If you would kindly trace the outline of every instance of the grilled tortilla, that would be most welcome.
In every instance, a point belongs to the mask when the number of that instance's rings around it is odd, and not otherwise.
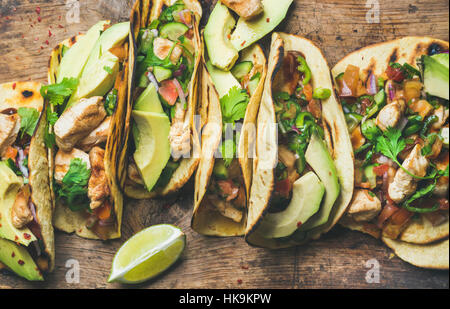
[[[103,160],[99,160],[106,178],[106,185],[109,189],[109,194],[104,203],[98,210],[104,208],[107,202],[109,207],[109,217],[102,221],[95,209],[91,214],[87,211],[73,211],[58,197],[56,192],[52,190],[53,199],[55,203],[54,226],[58,229],[68,233],[74,233],[81,237],[91,239],[112,239],[119,238],[121,234],[121,228],[123,205],[123,196],[118,183],[124,170],[124,155],[120,150],[125,140],[124,124],[126,115],[129,65],[128,60],[128,35],[116,50],[122,50],[121,54],[117,56],[122,64],[121,68],[117,74],[112,88],[117,91],[115,106],[109,124],[105,130],[107,135],[106,140],[94,148],[101,149],[101,153],[104,153]],[[79,35],[67,39],[54,48],[49,61],[48,80],[50,85],[55,84],[58,79],[59,68],[65,53],[77,43],[84,35]],[[55,155],[57,155],[57,147],[53,147],[49,152],[51,188],[54,188],[55,164]],[[55,129],[50,126],[51,133]],[[49,105],[48,99],[45,104]],[[109,20],[104,23],[109,24]]]
[[[355,219],[356,210],[344,217],[340,223],[347,228],[363,232],[382,239],[402,259],[416,266],[430,268],[448,268],[448,239],[449,231],[448,208],[445,210],[440,210],[439,221],[431,222],[428,216],[420,214],[406,221],[399,230],[387,220],[382,230],[371,220],[359,220]],[[448,42],[427,37],[405,37],[400,39],[367,46],[348,55],[336,64],[332,71],[334,80],[351,65],[359,68],[360,78],[363,82],[370,80],[371,75],[382,77],[389,80],[388,69],[392,70],[392,63],[405,64],[420,69],[420,60],[423,55],[429,56],[447,51],[449,47]],[[389,236],[393,233],[385,228],[391,224],[397,237]],[[420,77],[415,76],[416,81],[423,83],[423,71]],[[448,192],[448,178],[442,177],[443,182],[447,182],[447,196]],[[393,100],[390,93],[386,93],[388,100]],[[401,211],[405,212],[405,209],[400,207]],[[405,78],[404,84],[409,79]],[[348,207],[350,211],[354,207]],[[393,102],[388,101],[388,105]],[[399,100],[396,96],[395,100]],[[354,185],[358,187],[358,183]],[[420,110],[415,110],[420,113]]]
[[[13,228],[15,224],[11,216],[14,211],[7,214],[1,211],[4,215],[0,215],[0,236],[12,242],[17,246],[26,247],[28,252],[32,252],[33,260],[43,259],[43,263],[38,263],[39,276],[54,269],[55,263],[55,257],[54,236],[52,223],[53,209],[51,200],[48,170],[47,150],[44,145],[44,138],[46,118],[46,109],[39,91],[42,84],[35,82],[14,82],[0,85],[0,114],[14,116],[21,112],[22,107],[30,110],[35,109],[40,116],[30,140],[28,133],[16,132],[16,138],[7,144],[1,142],[0,153],[1,165],[9,160],[14,169],[7,168],[4,172],[2,182],[7,185],[10,180],[9,189],[6,189],[5,196],[0,196],[0,208],[8,206],[8,201],[13,202],[26,186],[30,188],[25,191],[31,192],[29,201],[26,201],[27,212],[35,213],[22,228]],[[13,193],[17,195],[8,199],[7,195]],[[24,167],[28,171],[28,176],[23,171]],[[37,245],[38,239],[42,240],[41,245]],[[16,149],[13,155],[8,151]],[[17,121],[27,121],[19,117]],[[24,162],[28,157],[28,167]],[[36,278],[26,277],[30,280],[36,280]],[[4,261],[7,266],[8,261]]]
[[[290,52],[303,56],[310,68],[312,85],[316,88],[321,87],[333,90],[328,65],[322,53],[311,41],[298,36],[280,33],[273,33],[268,68],[261,105],[257,121],[257,140],[255,165],[251,189],[245,240],[252,245],[274,249],[293,246],[304,243],[309,240],[318,238],[332,228],[344,213],[351,199],[353,188],[353,168],[349,162],[353,162],[350,139],[346,127],[343,113],[333,91],[329,91],[329,97],[321,100],[322,108],[322,124],[325,143],[332,161],[335,167],[337,179],[340,187],[340,191],[332,207],[328,218],[325,223],[311,229],[298,233],[305,222],[297,222],[297,232],[283,238],[265,238],[259,229],[264,223],[264,219],[268,214],[276,192],[276,169],[278,158],[279,145],[277,141],[278,130],[269,129],[277,123],[275,107],[274,87],[282,87],[290,81],[291,76],[285,76],[286,82],[280,82],[280,77],[276,74],[282,71],[283,61]],[[302,199],[310,197],[301,196]]]
[[[198,133],[194,125],[194,116],[197,107],[198,89],[198,71],[201,55],[200,50],[200,42],[199,25],[202,14],[202,9],[200,3],[195,0],[183,0],[182,2],[189,11],[193,12],[192,21],[192,43],[194,47],[192,76],[188,85],[187,93],[186,112],[184,116],[184,120],[189,122],[190,135],[191,144],[189,156],[184,156],[176,161],[177,167],[165,185],[157,185],[149,192],[142,182],[142,175],[137,176],[140,182],[133,181],[130,176],[130,172],[121,175],[120,180],[121,185],[124,189],[125,194],[129,197],[138,199],[153,198],[159,196],[165,196],[173,193],[183,187],[193,174],[196,169],[199,162],[199,140]],[[135,149],[131,136],[133,123],[132,116],[133,107],[145,88],[139,87],[137,56],[141,47],[139,43],[139,34],[140,30],[151,26],[152,22],[159,18],[164,8],[180,3],[180,1],[166,0],[137,0],[134,5],[131,14],[131,27],[132,31],[131,36],[132,43],[130,46],[130,72],[129,85],[130,93],[127,114],[125,124],[125,139],[121,153],[125,154],[125,159],[128,165],[128,171],[130,171],[130,166]]]
[[[236,150],[238,159],[233,159],[230,167],[224,167],[223,159],[215,157],[216,152],[220,152],[221,143],[225,138],[222,128],[224,124],[220,96],[207,68],[205,55],[201,79],[201,104],[199,113],[202,117],[202,154],[195,181],[194,212],[191,225],[194,230],[201,234],[215,236],[238,236],[244,234],[247,221],[247,204],[252,178],[253,162],[252,155],[256,141],[255,128],[265,77],[267,72],[266,59],[262,50],[258,45],[254,45],[242,51],[239,63],[251,63],[252,69],[247,73],[248,77],[242,79],[248,81],[254,76],[260,76],[252,95],[249,92],[248,103],[242,123],[242,128],[239,138],[238,146]],[[227,198],[219,197],[213,191],[216,187],[231,184],[229,179],[218,179],[215,171],[219,168],[226,169],[235,176],[233,180],[238,187],[232,187],[239,192],[233,200],[241,199],[241,209],[237,209],[229,203],[224,201]],[[221,203],[223,208],[219,209],[216,204]],[[228,210],[232,212],[227,214]]]

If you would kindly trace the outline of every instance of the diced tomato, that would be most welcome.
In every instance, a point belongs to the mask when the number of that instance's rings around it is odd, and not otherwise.
[[[226,197],[226,201],[230,201],[234,199],[238,196],[239,191],[239,187],[236,186],[232,181],[233,180],[220,180],[222,181],[218,181],[217,183],[224,197]]]
[[[340,88],[341,94],[339,95],[344,96],[356,96],[357,92],[358,85],[360,81],[359,72],[360,68],[356,66],[352,65],[348,65],[344,73],[342,81],[343,85],[341,90]]]
[[[312,100],[313,96],[313,90],[311,85],[309,84],[308,84],[303,87],[303,94],[304,94],[306,98],[306,102],[307,100],[308,102]]]
[[[385,164],[377,166],[375,166],[373,167],[373,171],[376,175],[381,177],[382,176],[389,170],[389,165]]]
[[[399,211],[399,208],[397,207],[392,203],[388,202],[384,207],[380,214],[379,214],[377,222],[377,227],[381,229],[388,218],[389,219],[394,214]]]
[[[405,75],[402,69],[400,68],[393,68],[392,66],[388,66],[386,73],[389,79],[394,81],[397,82],[401,82],[405,79]]]
[[[176,103],[178,97],[178,93],[177,88],[173,81],[171,80],[167,80],[162,82],[160,87],[159,89],[159,93],[168,104],[172,106]]]
[[[287,177],[285,180],[279,181],[275,184],[275,192],[276,192],[281,196],[287,198],[289,198],[292,185],[289,179]]]
[[[18,151],[16,148],[9,146],[6,150],[4,154],[4,157],[7,159],[12,159],[14,162],[16,157],[17,157]]]
[[[438,200],[439,206],[440,209],[443,210],[448,210],[449,208],[449,200],[446,198],[442,198]]]
[[[112,206],[111,208],[111,204],[108,200],[106,201],[105,201],[103,205],[95,210],[95,215],[101,220],[106,220],[110,218],[111,214]]]

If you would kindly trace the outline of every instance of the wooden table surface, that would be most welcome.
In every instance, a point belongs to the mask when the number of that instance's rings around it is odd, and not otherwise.
[[[379,241],[365,235],[338,227],[321,239],[305,246],[283,250],[272,251],[250,247],[240,238],[216,238],[204,237],[193,232],[189,227],[193,202],[193,185],[191,181],[178,196],[163,200],[125,201],[124,219],[121,239],[107,242],[85,240],[73,235],[56,232],[56,268],[44,283],[30,283],[6,272],[0,272],[0,288],[121,288],[120,284],[106,284],[113,256],[122,243],[133,234],[150,225],[161,223],[171,223],[180,226],[187,233],[187,247],[180,261],[165,274],[154,280],[138,286],[146,288],[449,288],[449,272],[420,269],[410,265],[393,256],[391,251]],[[331,67],[342,57],[351,51],[369,44],[410,35],[427,35],[448,41],[449,29],[449,0],[382,0],[378,1],[356,0],[296,0],[279,30],[299,34],[311,39],[323,49]],[[74,34],[86,31],[100,19],[110,19],[115,22],[127,20],[133,0],[0,0],[0,83],[16,80],[34,80],[46,82],[47,63],[51,49],[60,41]],[[66,280],[67,271],[66,262],[75,259],[80,265],[80,283],[71,283]],[[373,258],[379,263],[380,277],[379,283],[366,282],[366,276]],[[371,4],[376,6],[379,2],[380,23],[367,23],[366,16]],[[80,7],[79,23],[70,23],[73,19],[72,12],[74,3]],[[202,1],[206,17],[210,10],[210,0]]]

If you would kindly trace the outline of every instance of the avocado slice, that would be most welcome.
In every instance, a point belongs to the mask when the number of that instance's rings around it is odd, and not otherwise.
[[[17,176],[6,164],[3,160],[0,164],[0,180],[1,178],[0,187],[0,237],[27,246],[32,242],[37,240],[34,234],[27,228],[18,229],[12,224],[11,211],[18,193],[23,184],[22,178]]]
[[[242,88],[240,84],[230,71],[224,71],[215,67],[210,60],[206,63],[209,74],[210,74],[215,87],[218,93],[220,98],[228,94],[231,89],[235,87]]]
[[[163,114],[164,112],[157,91],[155,87],[151,82],[144,91],[139,97],[134,106],[133,110],[140,111],[156,113]]]
[[[102,33],[91,52],[81,75],[77,89],[72,96],[69,101],[66,108],[68,108],[79,101],[80,99],[95,96],[104,96],[113,86],[117,75],[119,71],[119,58],[110,52],[109,51],[114,47],[122,45],[124,41],[128,38],[130,27],[130,22],[125,22],[123,23],[119,23],[112,26]]]
[[[57,72],[57,83],[59,83],[65,78],[79,78],[88,59],[89,55],[100,36],[105,26],[111,23],[108,21],[100,21],[88,30],[84,36],[79,37],[78,42],[76,43],[64,54]]]
[[[424,55],[422,59],[424,67],[424,88],[425,92],[431,95],[439,97],[444,99],[449,100],[449,71],[448,62],[449,54],[440,54],[438,55],[428,56]]]
[[[318,134],[317,132],[313,132],[312,136],[305,155],[306,162],[309,164],[325,186],[325,196],[319,211],[304,224],[300,228],[301,231],[306,231],[326,223],[327,222],[332,209],[335,202],[340,193],[340,186],[338,180],[337,171],[332,158],[325,143]]]
[[[11,241],[0,238],[0,261],[7,266],[7,267],[18,275],[30,281],[43,281],[44,279],[36,264],[25,247],[18,245]]]
[[[143,179],[146,187],[149,192],[153,189],[170,158],[171,154],[170,141],[169,143],[170,121],[166,114],[140,111],[132,111],[132,116],[135,122],[133,132],[136,148],[134,155],[134,159]]]
[[[293,183],[293,195],[291,201],[285,210],[277,213],[270,213],[265,216],[258,231],[259,234],[266,238],[278,238],[290,236],[292,234],[298,229],[300,225],[304,223],[319,210],[325,191],[325,187],[316,175],[312,172],[309,172]]]
[[[218,1],[210,16],[204,31],[204,37],[209,57],[213,65],[223,70],[228,71],[235,63],[239,57],[238,51],[230,44],[229,36],[236,23],[236,22],[226,6],[222,4]]]
[[[156,65],[153,69],[153,73],[158,82],[162,82],[163,81],[171,78],[172,76],[172,71],[163,67],[157,66]]]
[[[231,36],[231,43],[237,51],[240,51],[251,45],[273,30],[286,16],[288,10],[293,1],[294,0],[262,0],[264,11],[262,14],[255,18],[250,20],[246,20],[242,18],[239,19],[235,30]]]

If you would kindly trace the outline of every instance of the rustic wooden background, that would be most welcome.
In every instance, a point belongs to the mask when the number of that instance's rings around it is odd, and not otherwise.
[[[47,279],[45,283],[29,283],[9,273],[0,272],[0,288],[119,288],[124,286],[106,283],[114,253],[127,238],[144,228],[157,223],[172,223],[178,225],[186,232],[188,245],[180,261],[162,276],[138,287],[149,288],[449,288],[449,271],[435,271],[416,268],[398,259],[380,242],[365,235],[338,227],[320,240],[305,246],[285,250],[271,251],[249,247],[241,238],[207,238],[194,233],[189,226],[192,211],[193,187],[191,182],[178,197],[157,201],[139,201],[127,200],[124,213],[123,236],[120,240],[103,242],[85,240],[75,236],[56,232],[56,269]],[[449,0],[382,0],[378,1],[356,0],[296,0],[280,30],[302,35],[313,40],[323,49],[331,67],[344,55],[362,46],[408,35],[427,35],[448,41],[449,29]],[[15,80],[31,80],[46,81],[47,62],[52,47],[67,37],[85,31],[100,19],[122,21],[128,18],[133,0],[0,0],[0,83]],[[80,282],[76,284],[66,283],[66,262],[71,259],[78,260],[81,269]],[[366,283],[366,262],[375,258],[380,263],[380,283]],[[366,21],[367,3],[378,3],[380,7],[380,23],[371,24]],[[80,9],[80,23],[68,23],[66,18],[72,2],[78,2]],[[209,13],[212,0],[201,1],[204,5],[205,17]]]

